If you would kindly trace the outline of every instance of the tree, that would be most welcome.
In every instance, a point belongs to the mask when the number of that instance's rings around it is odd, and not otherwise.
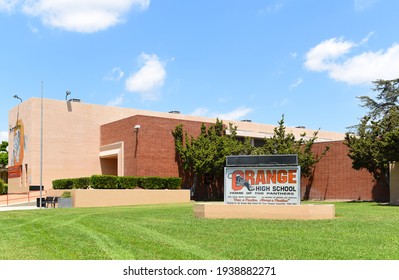
[[[298,154],[298,163],[301,167],[301,176],[308,179],[311,175],[315,165],[326,154],[330,147],[326,146],[320,155],[313,154],[312,148],[317,138],[318,131],[314,132],[313,136],[307,140],[305,139],[306,133],[301,134],[299,139],[297,141],[292,133],[286,133],[286,128],[284,124],[284,116],[283,114],[282,119],[278,122],[278,126],[274,128],[274,135],[270,138],[264,138],[265,144],[261,147],[253,149],[252,154]]]
[[[352,165],[355,170],[365,169],[371,173],[378,184],[385,189],[389,189],[389,162],[399,160],[399,105],[398,101],[399,95],[399,79],[393,80],[378,80],[373,82],[374,86],[373,91],[379,92],[375,98],[364,96],[359,97],[361,102],[361,106],[368,109],[366,115],[361,119],[360,124],[352,127],[350,132],[346,133],[345,142],[349,149],[349,156],[352,160]]]
[[[229,128],[230,134],[225,133],[227,129],[221,121],[217,120],[215,125],[211,125],[208,129],[203,123],[200,134],[197,138],[191,137],[184,133],[182,125],[178,125],[172,133],[174,137],[177,159],[178,163],[186,173],[186,176],[190,176],[196,178],[201,178],[202,182],[196,182],[197,187],[206,189],[205,199],[219,199],[223,198],[223,172],[226,160],[226,156],[233,155],[297,154],[302,177],[309,177],[312,173],[315,164],[325,155],[329,148],[327,146],[320,155],[315,155],[312,151],[312,147],[316,140],[318,132],[316,132],[309,140],[305,140],[305,134],[302,134],[298,141],[292,133],[286,133],[283,116],[278,126],[274,130],[274,134],[272,138],[265,138],[265,142],[263,146],[258,148],[251,146],[249,137],[242,141],[238,140],[236,136],[236,128],[229,124]],[[218,182],[217,186],[212,186],[211,182]]]
[[[172,131],[175,141],[176,154],[178,162],[187,176],[194,178],[197,192],[196,196],[202,199],[209,199],[211,200],[223,198],[223,172],[227,155],[237,155],[248,149],[244,148],[250,146],[249,140],[242,142],[236,138],[236,128],[229,124],[229,135],[226,127],[221,120],[216,120],[215,124],[207,127],[202,123],[200,135],[196,138],[187,135],[183,130],[183,126],[179,125]]]
[[[8,165],[8,150],[7,152],[8,142],[6,141],[2,141],[2,143],[0,145],[0,167],[4,168],[5,167]]]

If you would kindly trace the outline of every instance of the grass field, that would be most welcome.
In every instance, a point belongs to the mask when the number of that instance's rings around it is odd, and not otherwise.
[[[313,221],[237,220],[215,220],[194,218],[192,204],[102,208],[56,209],[25,211],[0,212],[0,260],[80,260],[84,259],[97,260],[177,260],[197,260],[264,259],[277,260],[336,259],[340,260],[357,259],[399,259],[399,207],[385,206],[374,203],[357,203],[335,202],[337,218],[333,220]]]

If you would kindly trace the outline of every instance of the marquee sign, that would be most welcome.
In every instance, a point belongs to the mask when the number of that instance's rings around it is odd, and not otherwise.
[[[240,166],[229,166],[225,168],[225,174],[224,178],[225,184],[224,198],[225,204],[256,204],[279,205],[300,205],[300,166],[290,166],[274,164],[273,166],[248,167]]]

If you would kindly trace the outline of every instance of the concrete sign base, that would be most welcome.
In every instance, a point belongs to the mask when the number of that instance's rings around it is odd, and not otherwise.
[[[194,216],[200,218],[218,218],[231,219],[235,218],[242,219],[255,219],[298,220],[310,220],[333,219],[335,218],[335,205],[331,204],[316,205],[310,204],[291,206],[258,205],[233,205],[221,203],[194,203]]]

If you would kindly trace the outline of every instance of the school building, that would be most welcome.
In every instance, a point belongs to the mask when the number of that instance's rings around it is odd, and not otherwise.
[[[185,131],[194,136],[199,135],[201,123],[214,124],[216,119],[181,114],[175,111],[161,112],[89,104],[76,100],[56,100],[32,98],[17,105],[9,111],[9,158],[8,177],[9,193],[25,193],[42,182],[44,189],[52,189],[52,180],[66,178],[86,177],[97,174],[106,174],[122,176],[180,176],[175,153],[174,140],[172,132],[177,125],[182,124]],[[347,147],[343,144],[344,134],[319,130],[315,151],[320,153],[326,145],[330,146],[329,152],[317,165],[311,178],[301,182],[301,198],[322,200],[331,199],[377,200],[389,200],[389,190],[381,190],[367,171],[359,171],[352,169]],[[226,124],[231,123],[237,127],[237,136],[242,137],[250,137],[253,145],[259,145],[265,137],[272,137],[274,125],[256,123],[246,120],[241,121],[221,120]],[[292,132],[298,139],[303,132],[312,137],[314,131],[301,127],[287,127],[287,132]],[[185,184],[183,188],[191,188]]]

